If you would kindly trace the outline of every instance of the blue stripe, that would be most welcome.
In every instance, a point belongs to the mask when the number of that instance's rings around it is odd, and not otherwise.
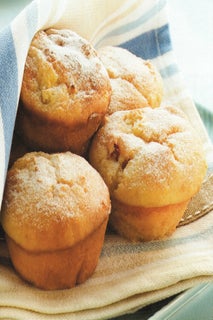
[[[132,254],[137,253],[149,251],[162,250],[189,243],[194,242],[196,246],[196,241],[198,241],[202,239],[208,239],[212,234],[213,230],[213,226],[211,226],[193,235],[187,236],[180,238],[168,238],[164,240],[159,241],[139,242],[134,243],[127,241],[129,240],[124,241],[123,246],[119,241],[116,243],[110,245],[109,251],[107,246],[105,246],[102,252],[102,256],[106,256],[114,255],[118,256],[124,253],[128,253]]]
[[[5,143],[5,177],[6,175],[10,152],[14,127],[16,114],[16,110],[18,103],[19,96],[18,95],[18,73],[16,53],[13,38],[12,32],[10,26],[8,26],[0,31],[0,44],[1,42],[0,51],[0,105],[3,122],[3,126]],[[30,5],[29,4],[26,9],[27,29],[28,35],[30,42],[37,29],[38,17],[38,11],[37,2],[33,1]]]
[[[172,50],[172,47],[170,37],[169,28],[168,24],[167,24],[159,28],[151,30],[136,37],[128,41],[121,44],[120,46],[128,50],[137,56],[138,56],[144,59],[153,59],[166,53]]]
[[[3,122],[3,126],[5,142],[5,171],[7,168],[12,138],[15,120],[16,114],[16,109],[18,98],[18,74],[16,54],[11,30],[9,26],[0,31],[0,44],[1,42],[0,51],[0,105]]]
[[[112,37],[121,35],[127,32],[130,32],[135,29],[139,27],[142,27],[142,25],[151,19],[162,10],[165,6],[167,2],[166,0],[161,0],[157,1],[157,4],[144,14],[137,19],[129,23],[127,23],[124,25],[113,30],[107,34],[96,44],[97,46],[104,45],[103,42],[106,39]]]

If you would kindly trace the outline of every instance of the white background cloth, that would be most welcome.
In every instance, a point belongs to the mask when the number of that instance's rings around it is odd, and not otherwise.
[[[184,75],[186,84],[190,91],[194,100],[213,112],[213,65],[212,61],[213,53],[213,0],[168,0],[169,16],[171,35],[173,42],[174,51],[176,55],[178,64]]]

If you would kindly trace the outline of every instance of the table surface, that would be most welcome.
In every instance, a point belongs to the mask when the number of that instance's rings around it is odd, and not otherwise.
[[[213,112],[213,93],[212,89],[213,79],[213,65],[212,61],[213,53],[213,0],[168,0],[168,13],[170,28],[174,51],[176,56],[177,62],[182,72],[185,83],[194,100],[209,110]],[[31,0],[0,0],[0,29],[10,22]],[[149,319],[158,311],[173,301],[173,297],[144,308],[134,315],[127,315],[121,319],[137,319],[144,320]],[[199,319],[193,316],[193,320]],[[204,319],[211,320],[206,318]]]

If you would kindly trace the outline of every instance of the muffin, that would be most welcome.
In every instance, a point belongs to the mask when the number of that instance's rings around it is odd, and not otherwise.
[[[34,151],[55,152],[63,152],[69,150],[80,155],[84,154],[89,140],[99,126],[108,108],[111,94],[111,87],[109,78],[106,70],[98,56],[96,51],[90,43],[79,35],[67,29],[63,30],[50,29],[39,31],[34,37],[31,44],[26,61],[23,78],[17,122],[16,130],[23,138],[27,146]]]
[[[110,201],[108,189],[100,175],[83,157],[69,152],[54,154],[48,154],[41,152],[31,152],[18,159],[8,172],[2,209],[1,221],[4,229],[11,259],[15,268],[22,278],[40,288],[48,290],[70,288],[87,280],[93,273],[97,265],[103,243],[110,210]]]
[[[146,108],[124,111],[118,111],[107,117],[105,123],[95,136],[91,145],[89,158],[92,165],[99,171],[110,191],[112,206],[112,211],[110,217],[110,225],[121,235],[133,241],[161,239],[172,234],[175,230],[191,198],[198,192],[206,172],[207,167],[202,145],[196,133],[183,113],[175,107],[161,107],[156,109]]]
[[[108,112],[109,115],[116,111],[129,110],[144,107],[150,107],[155,108],[160,106],[163,94],[163,82],[160,74],[156,68],[149,60],[145,60],[135,55],[124,48],[111,46],[106,46],[99,49],[98,53],[109,75],[112,89],[112,94]]]

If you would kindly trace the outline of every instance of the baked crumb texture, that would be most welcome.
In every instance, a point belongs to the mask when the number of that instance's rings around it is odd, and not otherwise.
[[[160,74],[154,65],[148,60],[144,60],[141,58],[136,56],[125,48],[110,46],[99,48],[98,53],[109,75],[112,88],[112,94],[110,104],[108,110],[108,114],[111,114],[117,111],[134,109],[148,106],[154,108],[159,107],[161,103],[163,95],[163,82]]]
[[[37,151],[56,152],[69,150],[78,154],[84,154],[88,141],[98,128],[104,115],[106,114],[111,96],[111,87],[108,75],[106,70],[98,56],[96,51],[89,42],[70,30],[61,30],[49,29],[45,31],[39,31],[33,39],[30,47],[26,61],[23,78],[20,103],[16,129],[30,148]]]
[[[35,35],[30,46],[25,66],[14,138],[1,213],[1,220],[5,233],[10,254],[14,267],[22,277],[39,288],[50,290],[70,288],[87,280],[95,271],[103,244],[108,221],[116,232],[132,241],[148,241],[158,239],[171,235],[175,230],[185,211],[190,200],[198,191],[204,178],[207,167],[201,142],[184,114],[178,109],[172,106],[162,107],[163,83],[160,74],[150,61],[146,61],[121,48],[108,46],[95,50],[89,42],[70,30],[61,30],[50,29],[40,31]]]
[[[11,168],[8,173],[2,210],[2,224],[7,236],[9,250],[14,266],[24,278],[40,287],[48,289],[68,287],[87,279],[83,274],[90,275],[96,267],[104,239],[105,231],[110,211],[110,202],[109,191],[99,173],[82,157],[69,152],[50,155],[42,152],[31,152],[17,160]]]
[[[183,113],[179,109],[167,106],[154,109],[148,107],[145,108],[127,111],[120,111],[108,116],[104,124],[95,137],[90,149],[90,162],[100,173],[109,188],[112,200],[112,210],[111,221],[119,220],[119,211],[123,218],[118,224],[123,224],[122,230],[127,230],[127,233],[122,231],[122,235],[128,234],[128,228],[131,224],[135,225],[135,233],[138,234],[138,226],[145,221],[145,213],[154,210],[156,218],[155,221],[157,227],[158,219],[164,218],[162,214],[156,212],[166,211],[167,213],[164,217],[169,219],[163,223],[168,225],[168,229],[163,234],[170,234],[169,220],[174,218],[177,224],[186,208],[188,202],[194,194],[198,192],[206,172],[207,167],[204,152],[198,136]],[[180,212],[179,216],[176,220],[175,207],[176,205],[183,208]],[[140,237],[135,235],[136,238],[147,239],[152,239],[152,233],[144,238],[143,231]],[[162,235],[159,228],[159,234],[153,238],[160,238]],[[174,211],[173,215],[168,214],[168,209]],[[150,230],[149,224],[145,227]],[[134,216],[138,218],[134,222]]]

